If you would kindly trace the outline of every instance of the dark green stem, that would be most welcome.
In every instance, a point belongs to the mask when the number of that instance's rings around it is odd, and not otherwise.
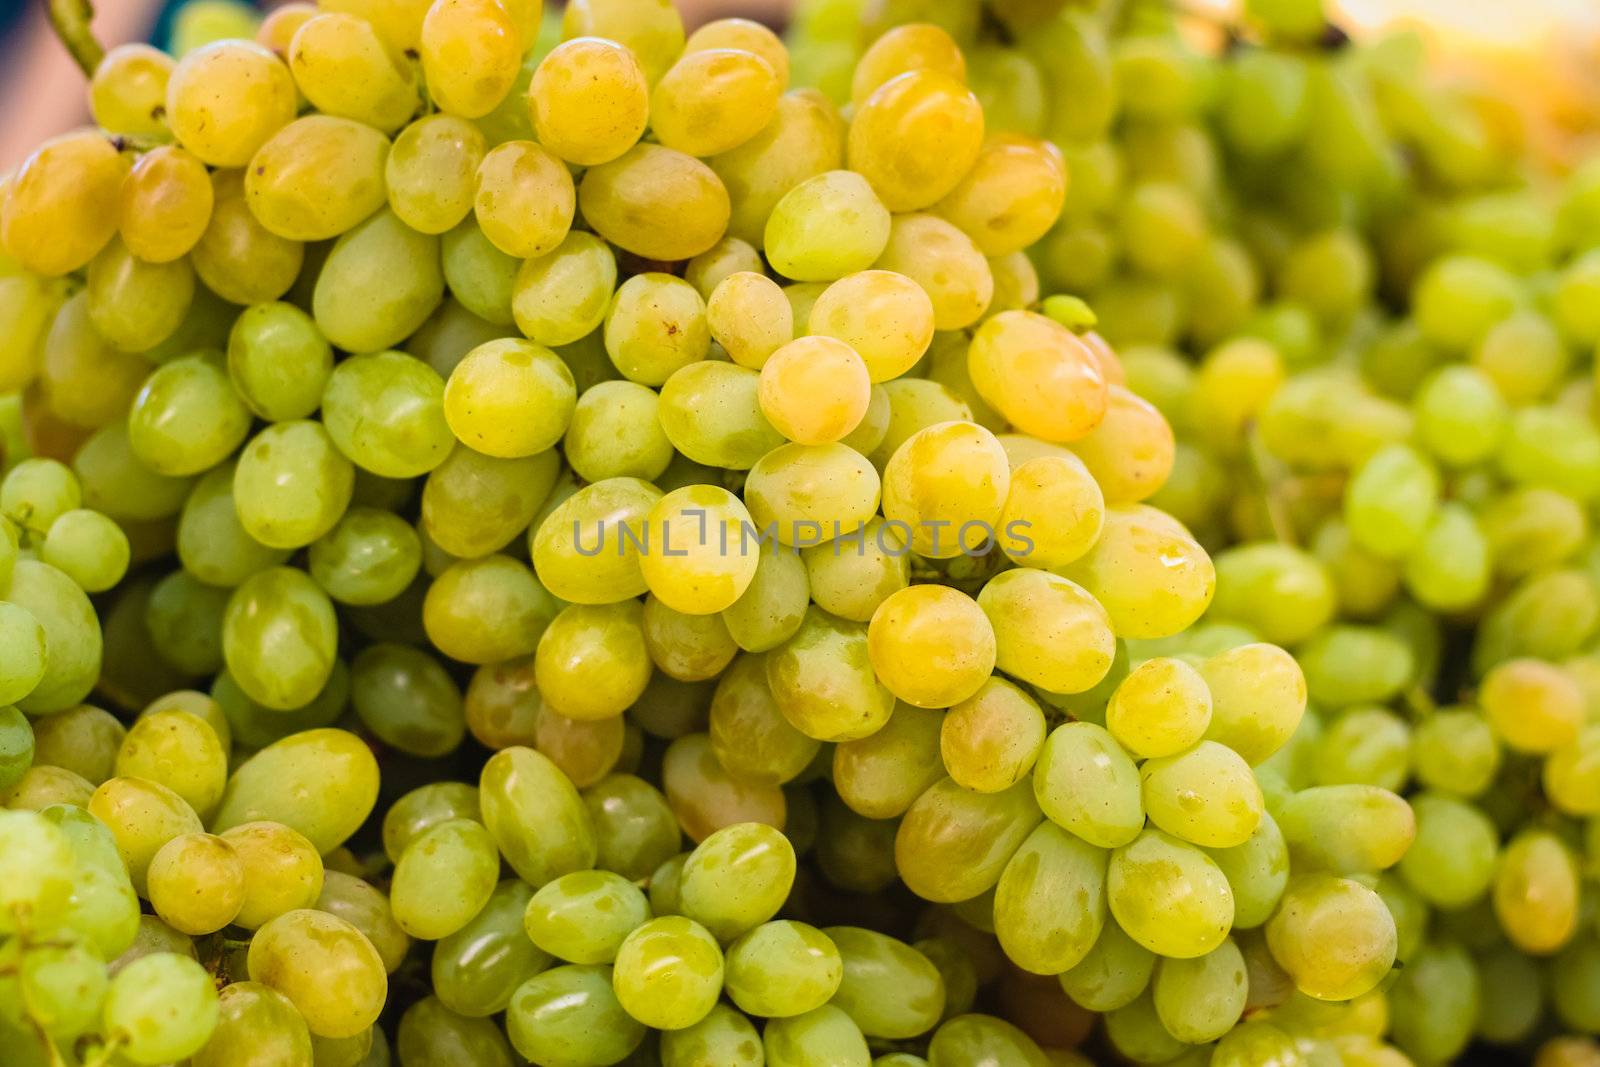
[[[92,75],[104,56],[104,48],[95,37],[90,26],[94,13],[93,0],[47,0],[50,20],[56,33],[74,59],[86,75]]]

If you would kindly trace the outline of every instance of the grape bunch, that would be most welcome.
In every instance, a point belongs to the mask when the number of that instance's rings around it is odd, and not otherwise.
[[[1575,235],[1600,235],[1600,183],[1575,178],[1558,210],[1522,186],[1513,128],[1487,101],[1434,85],[1404,41],[1348,46],[1307,0],[1258,1],[1216,54],[1191,47],[1166,5],[1013,0],[821,0],[801,5],[791,42],[739,18],[687,30],[669,0],[319,0],[243,25],[236,4],[196,4],[169,55],[141,45],[102,51],[64,3],[53,8],[64,41],[88,71],[94,127],[47,142],[0,184],[0,411],[4,464],[0,651],[0,1042],[26,1066],[541,1067],[1069,1067],[1111,1059],[1236,1067],[1445,1063],[1473,1037],[1539,1051],[1541,1067],[1588,1063],[1600,997],[1595,900],[1600,597],[1588,526],[1600,485],[1593,379],[1567,352],[1599,282]]]
[[[1129,642],[1130,662],[1265,639],[1292,650],[1305,675],[1311,709],[1281,750],[1255,769],[1270,811],[1287,836],[1317,796],[1316,846],[1290,843],[1292,861],[1360,867],[1341,835],[1404,821],[1390,794],[1410,799],[1416,838],[1373,884],[1397,923],[1400,970],[1342,1017],[1251,979],[1250,1023],[1218,1044],[1218,1052],[1276,1027],[1306,1061],[1449,1063],[1475,1042],[1538,1053],[1539,1064],[1592,1063],[1600,1020],[1600,937],[1594,913],[1600,866],[1599,548],[1593,534],[1599,496],[1600,170],[1591,162],[1556,180],[1544,174],[1517,113],[1479,88],[1434,78],[1419,41],[1405,33],[1353,43],[1328,25],[1318,3],[1251,1],[1237,24],[1202,23],[1158,5],[823,3],[802,4],[793,40],[796,65],[840,102],[851,99],[851,70],[912,26],[873,36],[896,22],[936,23],[965,47],[970,81],[989,113],[1061,146],[1073,181],[1060,222],[1030,251],[1047,287],[1081,300],[1120,355],[1130,389],[1160,409],[1177,434],[1170,478],[1148,499],[1185,524],[1214,555],[1218,593],[1200,624],[1166,642]],[[1109,1045],[1135,1062],[1164,1062],[1174,1051],[1107,1020]],[[1237,1062],[1266,1062],[1280,1054],[1264,1043]]]

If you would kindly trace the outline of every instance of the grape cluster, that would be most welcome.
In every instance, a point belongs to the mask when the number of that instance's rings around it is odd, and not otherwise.
[[[1294,864],[1348,874],[1375,887],[1396,924],[1400,971],[1340,1016],[1250,969],[1249,1022],[1219,1042],[1213,1062],[1272,1063],[1289,1040],[1303,1062],[1448,1063],[1475,1041],[1526,1049],[1549,1037],[1538,1063],[1590,1063],[1600,1032],[1600,936],[1594,914],[1600,870],[1600,547],[1593,534],[1599,496],[1600,170],[1590,163],[1555,184],[1538,175],[1516,113],[1478,90],[1433,79],[1418,41],[1404,33],[1352,44],[1328,26],[1316,0],[1251,0],[1238,25],[1198,25],[1158,4],[1127,3],[1114,11],[1046,4],[814,3],[800,9],[794,62],[839,101],[850,99],[851,71],[912,26],[871,38],[893,22],[935,22],[967,47],[970,80],[988,112],[1061,146],[1073,180],[1061,220],[1031,252],[1047,287],[1076,295],[1120,354],[1129,388],[1161,410],[1177,434],[1170,478],[1148,499],[1185,524],[1214,554],[1218,591],[1202,623],[1169,641],[1127,643],[1135,678],[1163,655],[1197,656],[1256,639],[1290,648],[1304,672],[1312,711],[1256,773]],[[1161,1027],[1106,1024],[1109,1045],[1137,1063],[1176,1057],[1181,1022],[1163,1013],[1159,974],[1152,992]],[[1271,962],[1315,998],[1274,926],[1289,914],[1293,887],[1266,928]]]
[[[236,5],[199,4],[180,25],[179,56],[62,33],[88,68],[95,127],[48,142],[0,184],[0,425],[7,446],[0,502],[0,1046],[26,1066],[540,1067],[1071,1067],[1105,1058],[1241,1067],[1445,1063],[1473,1037],[1540,1050],[1540,1067],[1586,1064],[1600,1020],[1596,894],[1600,583],[1589,528],[1600,483],[1593,380],[1570,351],[1600,342],[1600,273],[1582,252],[1600,239],[1600,181],[1574,179],[1559,210],[1522,186],[1508,120],[1481,99],[1433,87],[1403,41],[1345,47],[1308,0],[1259,1],[1225,55],[1191,50],[1165,5],[1013,0],[819,0],[801,5],[792,42],[736,18],[688,32],[665,0],[325,0],[281,6],[243,38]]]

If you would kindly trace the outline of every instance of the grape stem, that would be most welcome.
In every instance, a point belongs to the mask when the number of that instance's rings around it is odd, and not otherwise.
[[[94,14],[93,0],[48,0],[49,19],[55,32],[85,74],[91,76],[105,55],[104,48],[95,37],[90,27]]]

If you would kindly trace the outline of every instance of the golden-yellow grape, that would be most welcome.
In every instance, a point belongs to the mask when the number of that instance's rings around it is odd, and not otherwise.
[[[327,240],[347,231],[386,203],[384,170],[390,146],[383,134],[367,124],[329,115],[311,114],[292,122],[273,135],[255,155],[245,173],[246,200],[253,215],[269,231],[281,237],[302,241]]]
[[[1093,353],[1069,330],[1043,315],[1026,311],[1006,311],[986,321],[977,331],[968,352],[968,372],[980,396],[1019,430],[1048,441],[1069,442],[1085,437],[1103,420],[1109,400],[1108,388]]]
[[[127,163],[105,136],[95,131],[78,131],[48,141],[33,152],[13,176],[0,207],[0,240],[7,253],[27,269],[42,275],[62,275],[81,268],[105,246],[116,230],[122,183],[128,170]]]
[[[1061,150],[1049,141],[1009,134],[991,137],[980,152],[974,165],[949,194],[932,207],[932,211],[962,229],[988,258],[1020,251],[1039,240],[1054,226],[1065,204],[1069,176]]]
[[[847,276],[829,286],[812,304],[808,325],[810,333],[836,338],[848,344],[865,362],[872,382],[883,382],[896,378],[916,364],[931,343],[935,327],[934,309],[925,291],[912,280],[890,271],[868,270]]]
[[[138,159],[122,184],[118,218],[120,236],[134,254],[147,262],[165,262],[177,259],[191,250],[205,231],[213,210],[214,194],[210,175],[202,161],[183,149],[165,144],[146,153]]]
[[[300,90],[319,111],[392,131],[407,122],[421,103],[414,75],[403,56],[384,41],[370,22],[349,14],[326,13],[309,19],[297,30],[289,45],[288,65]]]
[[[419,51],[430,97],[442,111],[468,118],[482,117],[494,109],[511,89],[519,74],[524,41],[507,8],[497,0],[434,0],[423,21]]]
[[[1105,500],[1102,490],[1087,466],[1074,454],[1064,451],[1058,455],[1041,455],[1018,464],[1012,470],[1010,487],[996,533],[999,546],[1011,559],[1028,566],[1051,568],[1066,565],[1088,552],[1100,535],[1104,520]]]
[[[166,102],[167,122],[179,144],[211,167],[243,167],[271,135],[294,119],[297,108],[297,88],[288,68],[275,54],[252,42],[233,40],[217,42],[197,49],[180,59],[168,82]]]
[[[721,344],[735,363],[759,370],[776,351],[794,339],[794,323],[793,310],[782,289],[762,272],[742,270],[728,275],[709,293],[706,305],[706,320],[712,337]]]
[[[688,259],[711,248],[726,232],[730,211],[729,193],[715,172],[694,157],[660,145],[640,143],[615,160],[587,170],[579,186],[578,201],[584,217],[591,227],[614,245],[645,258],[669,262]]]
[[[1172,428],[1160,411],[1147,401],[1121,386],[1109,386],[1107,410],[1100,424],[1088,434],[1072,443],[1072,448],[1094,475],[1107,501],[1114,504],[1129,503],[1146,499],[1162,487],[1173,468],[1176,447]]]
[[[896,216],[892,222],[889,241],[874,267],[897,272],[915,280],[926,290],[933,303],[937,328],[941,330],[961,329],[976,323],[990,307],[995,295],[995,279],[989,262],[969,236],[950,222],[931,214],[912,213]]]
[[[850,88],[851,102],[858,110],[878,88],[891,79],[913,70],[931,70],[945,74],[960,82],[966,81],[966,59],[959,45],[944,28],[927,21],[896,26],[874,40],[854,66]]]
[[[910,544],[914,552],[932,558],[948,558],[979,549],[992,535],[1007,498],[1011,476],[1005,452],[991,432],[973,423],[957,421],[936,424],[916,432],[896,450],[883,471],[883,512],[886,519],[909,526]]]
[[[996,632],[979,604],[966,594],[945,586],[925,584],[911,586],[891,594],[876,608],[868,628],[868,652],[878,679],[898,698],[921,708],[952,707],[976,693],[989,678],[996,661]]]
[[[389,206],[402,221],[420,233],[441,234],[458,225],[473,208],[477,169],[487,151],[486,139],[476,124],[454,115],[436,114],[416,120],[399,133],[389,151],[385,167],[385,181]]]
[[[770,63],[753,52],[729,47],[685,53],[657,82],[650,93],[650,123],[659,143],[695,156],[712,156],[739,146],[766,126],[775,113],[783,87]]]
[[[565,6],[562,22],[562,37],[568,40],[581,37],[602,38],[619,42],[636,56],[651,82],[657,81],[684,50],[685,34],[681,17],[673,0],[571,0]]]
[[[522,258],[538,257],[556,248],[569,231],[575,212],[575,197],[572,179],[566,165],[539,145],[529,141],[511,141],[488,151],[478,169],[474,207],[477,223],[492,243],[506,254]]]
[[[165,112],[167,83],[177,62],[165,52],[144,43],[126,43],[110,49],[98,64],[89,81],[89,104],[96,123],[102,128],[115,133],[157,137],[166,135]]]
[[[592,166],[616,159],[636,144],[649,122],[650,92],[644,70],[631,50],[613,41],[588,36],[558,44],[537,66],[529,86],[528,103],[535,132],[541,144],[562,159],[583,166]]]
[[[875,90],[857,110],[850,125],[847,143],[848,166],[866,177],[892,212],[907,212],[929,207],[951,192],[972,167],[981,150],[984,133],[983,107],[971,90],[950,75],[923,68],[899,75]]]
[[[743,18],[722,18],[706,23],[690,34],[684,46],[684,54],[713,49],[737,49],[752,52],[768,62],[777,77],[781,91],[788,87],[790,66],[788,51],[783,41],[770,29],[758,22]]]
[[[371,23],[381,36],[397,51],[415,50],[419,45],[422,22],[433,0],[317,0],[317,7],[323,11],[353,15]],[[291,4],[270,13],[266,22],[281,11],[298,6]]]
[[[872,385],[866,364],[850,345],[827,336],[807,336],[791,342],[776,350],[762,366],[758,396],[761,410],[773,427],[792,441],[804,444],[824,444],[839,440],[852,431],[865,414],[869,404]]]

